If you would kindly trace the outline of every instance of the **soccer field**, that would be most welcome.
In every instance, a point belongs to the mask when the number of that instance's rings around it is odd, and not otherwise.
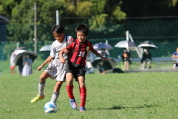
[[[162,72],[153,73],[134,73],[112,74],[106,74],[102,75],[96,74],[86,74],[87,98],[86,106],[87,112],[79,112],[79,110],[75,110],[71,109],[65,88],[65,82],[63,85],[61,90],[61,94],[58,99],[57,104],[59,109],[57,113],[47,114],[43,111],[43,107],[45,103],[49,101],[52,95],[55,81],[48,79],[46,84],[45,91],[45,99],[33,104],[30,103],[32,98],[37,95],[37,90],[38,78],[42,71],[38,72],[34,71],[32,75],[27,77],[23,77],[18,74],[3,74],[0,78],[0,119],[62,119],[174,119],[178,118],[178,105],[177,101],[178,97],[178,82],[177,78],[178,74],[177,72],[161,73]],[[79,100],[78,85],[76,81],[74,84],[74,93],[79,106]]]

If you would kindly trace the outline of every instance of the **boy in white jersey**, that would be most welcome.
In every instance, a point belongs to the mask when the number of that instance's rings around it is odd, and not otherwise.
[[[52,44],[52,49],[51,47],[50,56],[36,69],[39,71],[41,70],[43,66],[50,62],[51,62],[47,68],[40,76],[38,87],[38,95],[30,101],[32,102],[30,103],[34,103],[40,100],[44,99],[44,92],[45,82],[48,77],[50,77],[52,79],[56,79],[56,85],[54,87],[54,92],[51,99],[52,102],[56,102],[56,101],[58,98],[60,92],[59,92],[61,85],[62,87],[63,82],[65,79],[65,72],[64,67],[65,69],[66,64],[60,63],[60,59],[59,54],[60,50],[65,47],[69,44],[73,42],[73,38],[70,36],[64,36],[64,27],[59,25],[57,25],[53,27],[51,31],[55,39],[55,40]],[[67,56],[68,55],[64,54],[64,57],[67,58]]]

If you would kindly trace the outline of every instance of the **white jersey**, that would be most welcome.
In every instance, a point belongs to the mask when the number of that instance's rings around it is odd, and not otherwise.
[[[56,81],[64,81],[65,77],[65,69],[64,71],[66,64],[60,63],[60,59],[59,54],[61,49],[72,43],[74,39],[73,40],[72,36],[65,36],[63,42],[61,43],[57,41],[57,40],[52,43],[51,51],[50,52],[50,56],[53,57],[53,60],[45,71],[47,71],[50,76],[52,79],[56,78]],[[63,58],[67,58],[67,54],[62,55],[65,57]]]
[[[61,43],[57,41],[57,40],[52,43],[51,51],[50,52],[50,56],[54,58],[55,59],[59,59],[59,56],[60,50],[68,45],[72,42],[73,42],[73,38],[70,36],[65,36],[63,42]],[[67,55],[63,56],[66,58],[67,58]]]

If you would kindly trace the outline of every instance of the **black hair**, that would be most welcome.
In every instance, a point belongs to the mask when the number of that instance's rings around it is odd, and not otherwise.
[[[81,24],[75,28],[75,32],[79,32],[79,31],[83,33],[87,36],[88,36],[89,29],[87,25],[85,24]]]
[[[51,30],[51,33],[59,33],[57,34],[62,33],[64,32],[64,27],[59,25],[54,25]]]

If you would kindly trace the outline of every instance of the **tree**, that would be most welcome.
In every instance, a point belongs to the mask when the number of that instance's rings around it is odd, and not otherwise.
[[[6,15],[6,17],[11,18],[12,12],[12,10],[19,2],[20,1],[22,0],[1,0],[0,2],[2,9],[1,8],[1,13],[2,15]]]
[[[156,18],[157,17],[168,16],[175,15],[172,13],[174,13],[172,9],[173,6],[174,8],[177,2],[177,0],[155,0],[157,1],[149,0],[122,0],[121,8],[127,15],[127,17],[132,18],[130,17],[135,17],[134,19],[138,18],[139,17],[154,17],[155,20]],[[152,20],[154,19],[150,19],[148,20]],[[146,19],[141,19],[144,20]]]

